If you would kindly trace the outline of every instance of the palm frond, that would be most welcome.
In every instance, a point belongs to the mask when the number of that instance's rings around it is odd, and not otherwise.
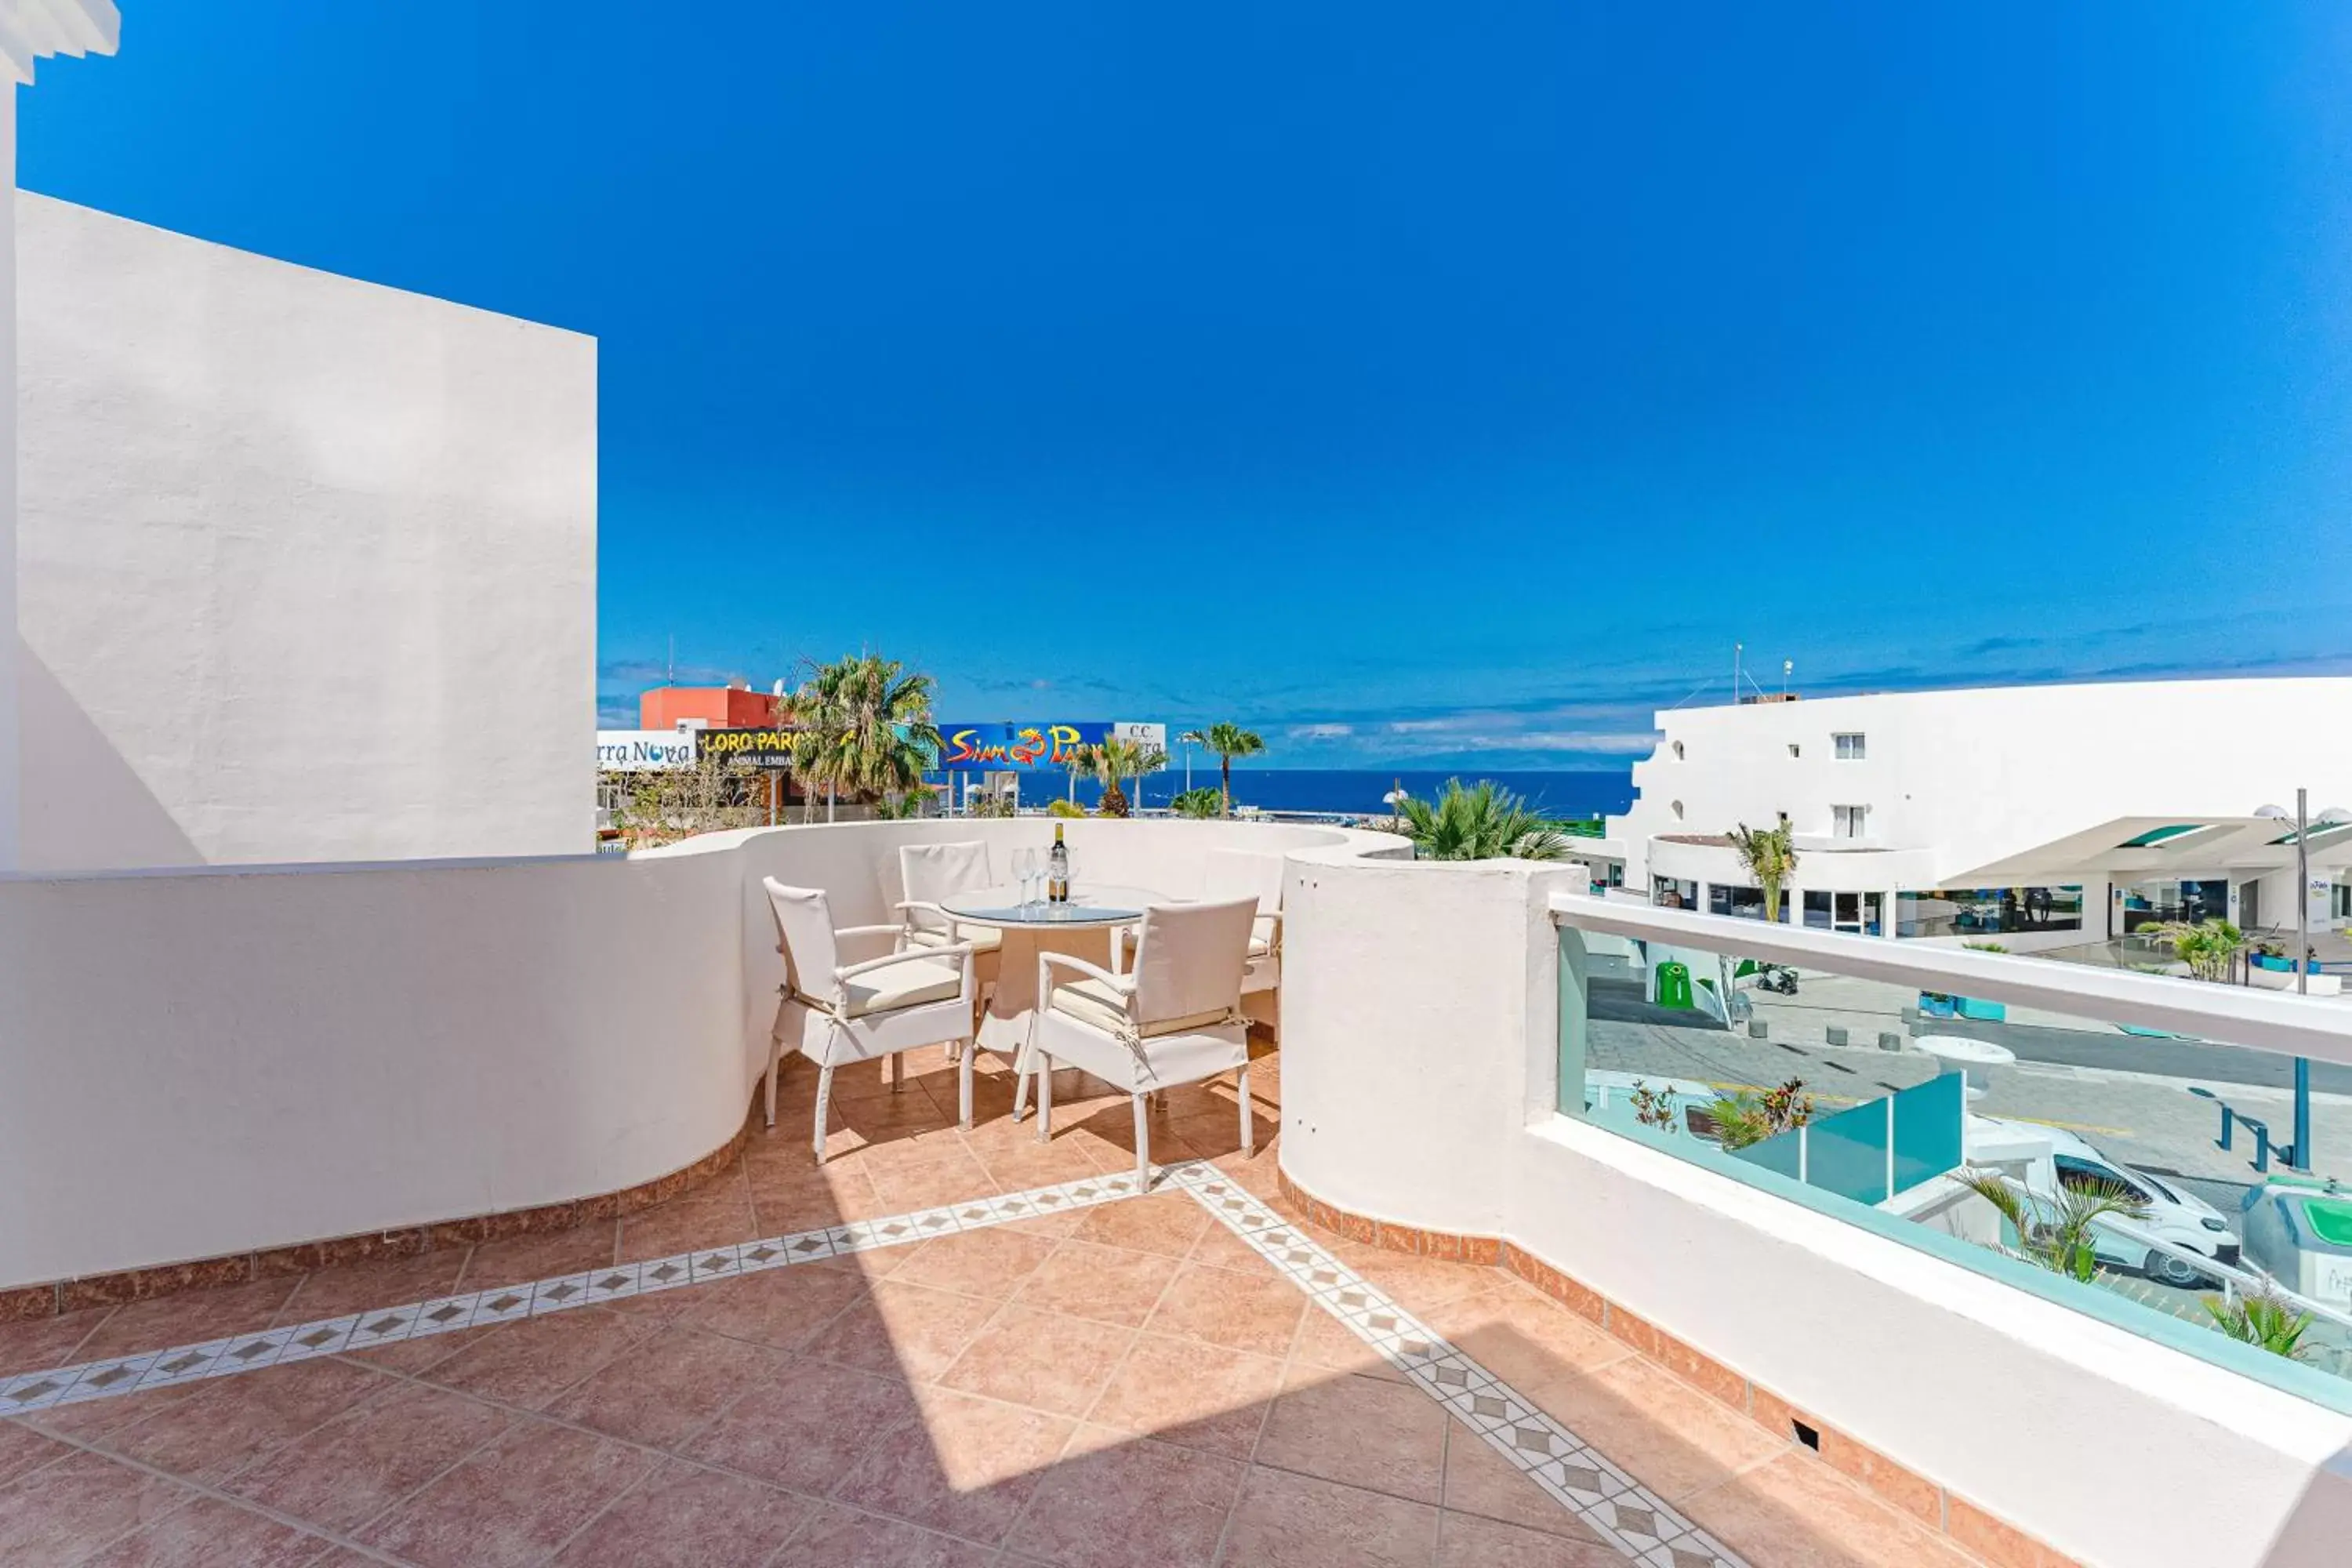
[[[1488,780],[1466,787],[1458,778],[1450,780],[1435,802],[1407,798],[1399,805],[1403,833],[1415,844],[1417,858],[1428,859],[1479,859],[1508,858],[1546,860],[1561,858],[1568,851],[1568,839],[1546,820],[1527,809],[1521,800]]]

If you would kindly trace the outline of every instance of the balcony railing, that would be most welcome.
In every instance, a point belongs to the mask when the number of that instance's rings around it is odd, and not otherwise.
[[[2352,1413],[2352,1180],[2339,1200],[2329,1173],[2352,1177],[2352,1131],[2336,1108],[2352,1087],[2352,1004],[2023,957],[1845,935],[1566,895],[1551,901],[1560,940],[1559,1110],[1723,1174],[2339,1411]],[[2257,1167],[2246,1121],[2281,1131],[2294,1122],[2294,1058],[2307,1058],[2321,1089],[2309,1148],[2292,1151],[2307,1181]],[[2301,1338],[2266,1349],[2224,1329],[2252,1300],[2275,1305]],[[2122,1203],[2077,1226],[2079,1246],[2052,1240],[2087,1193]],[[1793,971],[1795,994],[1763,988],[1749,960]],[[1989,1178],[2032,1233],[2021,1236],[1979,1189]]]

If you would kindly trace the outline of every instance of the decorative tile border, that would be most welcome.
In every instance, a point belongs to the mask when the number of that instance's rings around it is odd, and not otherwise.
[[[90,1308],[152,1300],[179,1292],[310,1272],[316,1269],[551,1232],[642,1213],[722,1173],[742,1152],[755,1125],[750,1113],[728,1141],[694,1163],[653,1180],[594,1197],[220,1257],[0,1289],[0,1322],[26,1321]]]
[[[1738,1556],[1516,1390],[1415,1318],[1213,1166],[1196,1164],[1171,1171],[1171,1181],[1332,1315],[1608,1543],[1646,1568],[1748,1568]]]
[[[1503,1262],[1503,1243],[1496,1237],[1433,1231],[1370,1219],[1325,1203],[1293,1184],[1286,1171],[1276,1173],[1281,1194],[1306,1214],[1310,1223],[1350,1240],[1410,1255],[1426,1257],[1433,1260],[1497,1266]]]
[[[1743,1560],[1519,1393],[1408,1312],[1206,1161],[1157,1167],[1148,1186],[1127,1172],[567,1275],[0,1378],[0,1416],[12,1416],[584,1307],[1124,1200],[1154,1190],[1181,1190],[1608,1543],[1646,1568],[1748,1568]],[[1301,1194],[1284,1175],[1281,1185],[1318,1224],[1379,1247],[1434,1258],[1502,1266],[1783,1437],[1798,1419],[1819,1433],[1822,1458],[1999,1568],[2073,1568],[2069,1562],[1967,1500],[1941,1489],[1792,1407],[1516,1247],[1492,1238],[1454,1237],[1363,1220]],[[740,1147],[741,1134],[701,1163],[631,1193],[662,1190],[665,1197],[720,1167]],[[194,1278],[172,1289],[230,1280]]]
[[[1496,1264],[1779,1438],[1796,1446],[1799,1423],[1813,1435],[1819,1458],[1868,1491],[1997,1568],[2080,1568],[2073,1561],[1967,1500],[1820,1420],[1696,1347],[1674,1336],[1517,1246],[1495,1237],[1435,1232],[1370,1219],[1325,1203],[1294,1184],[1286,1171],[1279,1176],[1281,1193],[1316,1225],[1362,1244],[1434,1259]]]
[[[0,1417],[30,1415],[62,1406],[585,1307],[804,1263],[927,1240],[932,1237],[1085,1208],[1139,1195],[1143,1190],[1130,1171],[866,1221],[861,1221],[471,1292],[0,1379]]]

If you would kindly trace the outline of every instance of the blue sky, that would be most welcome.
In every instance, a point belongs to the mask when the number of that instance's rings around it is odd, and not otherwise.
[[[1268,734],[1272,764],[1608,765],[1646,750],[1650,710],[1727,679],[1733,641],[1810,693],[1962,682],[2352,667],[2352,9],[2340,5],[803,5],[661,8],[597,0],[128,0],[120,59],[49,65],[20,110],[24,185],[223,242],[593,333],[601,340],[601,702],[622,713],[675,646],[681,676],[772,678],[866,644],[936,672],[950,718],[1241,719]]]

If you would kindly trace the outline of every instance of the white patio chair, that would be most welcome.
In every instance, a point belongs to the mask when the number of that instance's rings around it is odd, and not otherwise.
[[[1247,896],[1255,899],[1258,909],[1252,924],[1248,965],[1242,983],[1243,1005],[1251,1021],[1265,1026],[1278,1040],[1278,999],[1282,952],[1284,868],[1281,857],[1251,850],[1216,849],[1203,857],[1203,901],[1229,900]],[[1122,952],[1131,958],[1139,934],[1131,928],[1121,932]]]
[[[1120,976],[1064,953],[1039,953],[1038,993],[1042,1004],[1032,1017],[1031,1054],[1036,1077],[1040,1142],[1050,1138],[1051,1075],[1055,1064],[1075,1067],[1126,1091],[1132,1100],[1139,1179],[1150,1181],[1147,1095],[1235,1069],[1238,1076],[1242,1147],[1252,1148],[1246,1023],[1239,1005],[1257,900],[1244,898],[1223,902],[1150,906],[1143,915],[1132,973]],[[1051,982],[1056,969],[1075,976],[1058,986]]]
[[[820,1068],[813,1148],[822,1163],[832,1079],[835,1068],[889,1056],[892,1090],[903,1088],[904,1051],[933,1043],[961,1047],[961,1117],[967,1125],[971,1119],[974,971],[971,946],[954,942],[919,953],[892,952],[857,963],[838,963],[844,940],[878,942],[896,938],[898,925],[834,928],[826,894],[819,889],[793,888],[769,878],[762,880],[775,919],[786,974],[772,1038],[765,1094],[767,1125],[774,1126],[777,1081],[787,1038]]]
[[[892,906],[902,921],[897,945],[899,952],[913,952],[966,942],[972,950],[980,992],[976,1008],[998,976],[1003,936],[999,928],[959,923],[940,907],[942,900],[995,886],[986,842],[958,841],[946,843],[900,846],[898,852],[902,897]]]
[[[1223,849],[1210,851],[1204,864],[1204,899],[1213,900],[1255,896],[1258,910],[1253,921],[1249,963],[1242,985],[1244,1011],[1279,1037],[1277,1000],[1280,982],[1283,939],[1284,862],[1279,856],[1244,850]]]

